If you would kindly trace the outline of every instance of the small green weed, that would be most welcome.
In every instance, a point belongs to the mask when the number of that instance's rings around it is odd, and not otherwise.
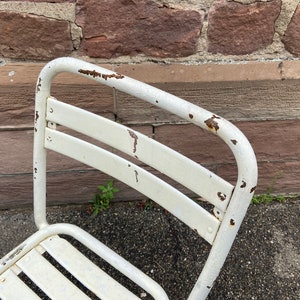
[[[274,201],[279,202],[283,202],[289,197],[282,195],[277,195],[271,194],[273,190],[275,184],[281,176],[282,174],[282,172],[278,172],[272,181],[270,185],[267,189],[265,194],[256,195],[252,198],[251,203],[254,204],[268,204]]]
[[[119,191],[113,184],[113,180],[111,180],[105,185],[98,185],[98,191],[94,195],[94,199],[89,201],[90,204],[91,202],[91,208],[92,216],[97,216],[99,212],[108,209],[110,205],[111,200],[113,199],[115,194]]]
[[[289,197],[287,197],[283,195],[272,195],[269,193],[264,193],[266,194],[261,194],[253,197],[251,203],[254,204],[268,204],[274,201],[279,202],[283,202]]]

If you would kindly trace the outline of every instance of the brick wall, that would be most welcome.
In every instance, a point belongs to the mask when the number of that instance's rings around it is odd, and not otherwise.
[[[265,59],[292,59],[300,56],[300,40],[299,36],[300,16],[300,8],[299,1],[287,0],[272,0],[268,1],[242,0],[237,1],[215,0],[166,1],[162,0],[119,0],[103,1],[87,0],[67,1],[53,0],[29,1],[0,1],[0,32],[1,40],[0,53],[2,57],[7,58],[27,60],[46,60],[63,55],[86,56],[103,61],[107,60],[118,62],[135,62],[146,61],[150,59],[159,60],[188,62],[219,61]]]
[[[300,102],[299,97],[300,59],[300,5],[298,0],[274,0],[266,1],[244,0],[235,1],[219,0],[170,0],[119,0],[103,1],[89,0],[49,1],[37,0],[33,1],[0,1],[0,143],[0,207],[30,203],[32,182],[31,172],[33,103],[35,82],[39,72],[46,61],[59,56],[70,56],[82,58],[157,86],[221,115],[236,123],[249,138],[257,154],[260,175],[258,191],[263,192],[274,183],[273,191],[277,193],[300,193]],[[203,146],[204,133],[168,114],[119,92],[86,81],[87,88],[83,89],[82,80],[66,74],[53,85],[56,96],[136,128],[156,139],[164,142],[231,180],[235,174],[233,159],[224,147],[215,140]],[[85,202],[93,193],[96,186],[107,178],[71,161],[62,162],[59,156],[53,155],[53,161],[49,167],[49,198],[52,203],[68,202]],[[142,197],[120,184],[120,198],[131,199]],[[183,132],[181,141],[173,137]]]

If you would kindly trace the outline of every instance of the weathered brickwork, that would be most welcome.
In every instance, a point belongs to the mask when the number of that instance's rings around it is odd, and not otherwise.
[[[142,53],[146,55],[158,57],[174,57],[187,56],[193,54],[197,51],[198,42],[202,27],[203,12],[173,9],[165,7],[158,7],[153,1],[125,1],[113,0],[108,2],[104,2],[99,6],[99,1],[87,0],[79,0],[76,22],[83,28],[83,35],[84,37],[82,51],[92,57],[99,57],[108,58],[125,55],[129,55],[133,56]]]
[[[70,54],[72,50],[72,45],[70,33],[70,24],[66,21],[54,20],[43,17],[36,17],[36,16],[24,13],[4,12],[0,12],[0,33],[1,39],[0,50],[1,54],[5,57],[24,59],[40,59],[40,57],[47,59]]]
[[[221,0],[215,2],[210,11],[208,17],[208,30],[207,34],[208,42],[208,51],[213,53],[232,54],[238,55],[243,54],[249,54],[255,51],[262,49],[271,44],[272,44],[275,31],[274,25],[278,15],[279,17],[281,1],[277,0],[265,3],[261,2],[257,2],[249,5],[244,5],[240,3],[230,2],[229,3],[225,0]]]
[[[300,56],[300,4],[299,4],[290,22],[284,35],[283,40],[285,47],[288,51],[296,56]]]
[[[25,0],[23,1],[0,1],[1,23],[0,36],[1,40],[0,55],[4,58],[45,60],[63,55],[81,56],[99,59],[114,59],[118,62],[141,61],[153,58],[172,61],[179,59],[183,62],[210,60],[218,61],[235,60],[279,59],[288,57],[292,59],[300,56],[300,14],[299,1],[293,0],[248,1],[208,0],[199,1],[123,0],[100,1],[92,0],[71,0],[67,1],[55,0]],[[50,14],[55,11],[63,13]]]

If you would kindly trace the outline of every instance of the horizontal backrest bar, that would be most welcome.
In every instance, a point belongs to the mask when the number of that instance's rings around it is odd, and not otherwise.
[[[233,190],[233,186],[229,183],[197,163],[168,147],[144,135],[125,126],[68,104],[59,101],[52,97],[47,99],[47,113],[46,118],[48,121],[62,125],[89,136],[138,159],[141,161],[165,174],[213,204],[220,209],[224,211],[227,206]]]
[[[46,127],[45,138],[45,147],[49,149],[70,157],[99,170],[121,181],[152,199],[158,203],[167,210],[185,223],[194,230],[207,241],[212,244],[220,224],[219,220],[185,195],[165,182],[144,169],[121,157],[94,145],[64,133]]]

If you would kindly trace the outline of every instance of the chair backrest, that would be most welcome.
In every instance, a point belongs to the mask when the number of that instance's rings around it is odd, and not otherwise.
[[[34,209],[36,225],[41,228],[47,225],[46,214],[46,151],[49,149],[70,157],[108,174],[140,192],[159,204],[186,224],[212,245],[208,259],[192,292],[189,299],[197,299],[208,294],[224,262],[243,219],[255,189],[257,178],[257,169],[255,155],[245,136],[231,123],[221,117],[168,93],[115,72],[72,58],[59,58],[47,64],[43,69],[38,79],[36,92],[34,155]],[[51,96],[50,90],[53,77],[62,72],[68,72],[87,77],[121,91],[132,95],[164,109],[218,136],[228,145],[235,157],[238,168],[238,178],[235,186],[188,158],[158,142],[128,127],[60,101]],[[56,124],[66,127],[102,142],[129,155],[163,173],[211,203],[215,208],[213,214],[169,184],[138,165],[98,146],[60,131]]]

